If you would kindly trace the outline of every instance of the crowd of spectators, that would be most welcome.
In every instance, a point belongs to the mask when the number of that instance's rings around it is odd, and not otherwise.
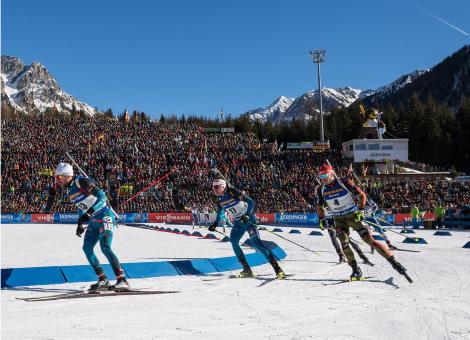
[[[452,206],[459,209],[470,204],[470,189],[468,183],[452,181],[433,181],[426,180],[422,181],[389,183],[372,182],[367,184],[365,188],[368,195],[376,201],[383,209],[387,209],[393,212],[408,212],[413,205],[419,206],[420,210],[431,212],[439,205],[443,205],[448,208]]]
[[[23,116],[9,117],[2,120],[2,149],[1,166],[2,212],[42,212],[46,209],[61,212],[77,210],[66,200],[63,191],[54,187],[53,171],[59,162],[68,161],[65,152],[69,152],[86,173],[96,181],[107,193],[117,211],[179,211],[193,207],[201,208],[207,205],[212,211],[215,207],[215,197],[211,190],[211,181],[214,175],[209,169],[215,167],[229,179],[233,185],[245,191],[256,201],[258,210],[264,212],[300,212],[313,210],[315,177],[319,166],[329,159],[332,164],[345,169],[340,152],[333,150],[321,153],[304,150],[290,150],[280,151],[276,143],[260,143],[254,134],[230,133],[206,133],[193,123],[177,121],[119,121],[111,117],[51,116]],[[414,202],[432,210],[433,204],[440,202],[464,205],[469,203],[469,189],[463,184],[453,184],[437,182],[416,182],[411,183],[391,184],[368,183],[366,189],[385,208],[398,211]],[[168,171],[172,174],[147,191],[128,201],[135,194]],[[52,193],[56,193],[52,206],[47,203]]]

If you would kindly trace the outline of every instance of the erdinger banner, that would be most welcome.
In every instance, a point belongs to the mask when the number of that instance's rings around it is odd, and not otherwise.
[[[31,222],[34,223],[54,223],[54,214],[50,213],[46,214],[32,214],[31,217]]]
[[[77,223],[78,219],[78,213],[54,213],[54,223]]]
[[[275,223],[276,219],[275,216],[276,218],[275,214],[269,214],[261,213],[257,213],[256,215],[258,223],[261,224],[271,224]]]
[[[317,226],[319,223],[318,217],[316,213],[276,213],[275,215],[276,217],[275,222],[281,224],[289,225],[310,226]]]
[[[192,217],[190,213],[148,213],[148,222],[159,223],[176,223],[187,224],[191,223]]]
[[[15,213],[11,213],[7,214],[1,214],[1,222],[2,224],[19,223],[30,223],[31,221],[31,215],[29,214]]]

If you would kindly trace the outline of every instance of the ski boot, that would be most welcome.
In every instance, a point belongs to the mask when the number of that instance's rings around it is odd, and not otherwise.
[[[392,266],[396,271],[402,275],[411,283],[413,282],[406,272],[406,268],[401,264],[395,260],[394,256],[391,256],[391,257],[387,259]]]
[[[350,265],[352,269],[353,270],[351,275],[350,276],[350,281],[357,281],[361,280],[362,276],[362,272],[356,261],[352,261]]]
[[[281,268],[276,260],[272,254],[268,259],[274,270],[278,279],[285,279],[286,277],[286,275]]]
[[[94,269],[96,274],[98,277],[98,281],[90,286],[89,290],[92,291],[107,290],[110,285],[110,284],[102,268],[98,267]]]
[[[120,277],[116,279],[118,280],[117,281],[115,285],[109,287],[109,290],[113,290],[117,292],[130,291],[130,286],[125,277]]]
[[[238,275],[239,278],[253,278],[254,276],[253,272],[252,272],[251,268],[246,268],[242,270]]]
[[[360,253],[359,255],[361,259],[362,259],[364,264],[366,264],[370,266],[374,266],[375,265],[371,262],[370,261],[367,256],[363,253]]]
[[[254,277],[254,275],[244,256],[241,256],[237,258],[243,267],[243,270],[238,275],[239,278],[250,278]]]
[[[98,281],[90,286],[89,290],[92,291],[108,290],[109,286],[110,288],[110,283],[107,279],[105,275],[99,277]]]

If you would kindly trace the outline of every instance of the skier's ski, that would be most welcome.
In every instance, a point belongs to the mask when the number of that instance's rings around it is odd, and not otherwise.
[[[373,277],[374,276],[369,276],[371,277],[352,278],[348,279],[337,280],[333,280],[338,282],[330,283],[323,283],[322,281],[322,285],[327,286],[334,285],[351,282],[369,281],[372,282],[381,282],[383,281],[371,280]]]
[[[396,248],[392,250],[395,251],[399,251],[410,252],[414,252],[418,253],[421,251],[417,250],[413,250],[400,248]]]
[[[71,299],[81,298],[100,297],[114,296],[127,295],[139,295],[162,294],[178,293],[181,291],[174,291],[152,290],[141,290],[119,291],[115,291],[110,290],[106,291],[86,291],[66,294],[62,294],[46,296],[39,297],[23,298],[17,298],[17,299],[29,302],[48,301],[54,300]]]

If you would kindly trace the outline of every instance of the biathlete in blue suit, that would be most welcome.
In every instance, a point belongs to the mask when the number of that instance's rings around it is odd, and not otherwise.
[[[79,215],[78,223],[76,231],[76,235],[80,237],[86,231],[84,239],[83,250],[90,264],[98,276],[98,282],[90,286],[90,290],[107,290],[128,291],[130,287],[125,277],[119,261],[117,257],[111,248],[113,236],[113,230],[116,225],[116,219],[106,195],[91,179],[81,176],[74,176],[72,166],[67,163],[60,163],[55,170],[56,183],[66,190],[68,199],[77,206]],[[116,276],[117,282],[115,285],[111,286],[102,268],[100,263],[93,250],[99,240],[101,249],[108,260]],[[88,227],[83,227],[84,222],[89,222]]]
[[[238,189],[231,187],[227,187],[226,181],[222,179],[215,179],[212,184],[213,190],[217,198],[218,208],[216,220],[208,229],[213,232],[217,227],[221,226],[225,217],[225,212],[233,219],[233,226],[230,235],[232,247],[240,263],[243,267],[243,271],[238,276],[242,278],[249,277],[253,277],[253,273],[239,244],[240,239],[247,231],[254,247],[264,255],[272,266],[276,274],[279,279],[283,279],[287,276],[280,267],[271,250],[262,245],[256,225],[256,218],[254,214],[255,205],[253,200]]]

